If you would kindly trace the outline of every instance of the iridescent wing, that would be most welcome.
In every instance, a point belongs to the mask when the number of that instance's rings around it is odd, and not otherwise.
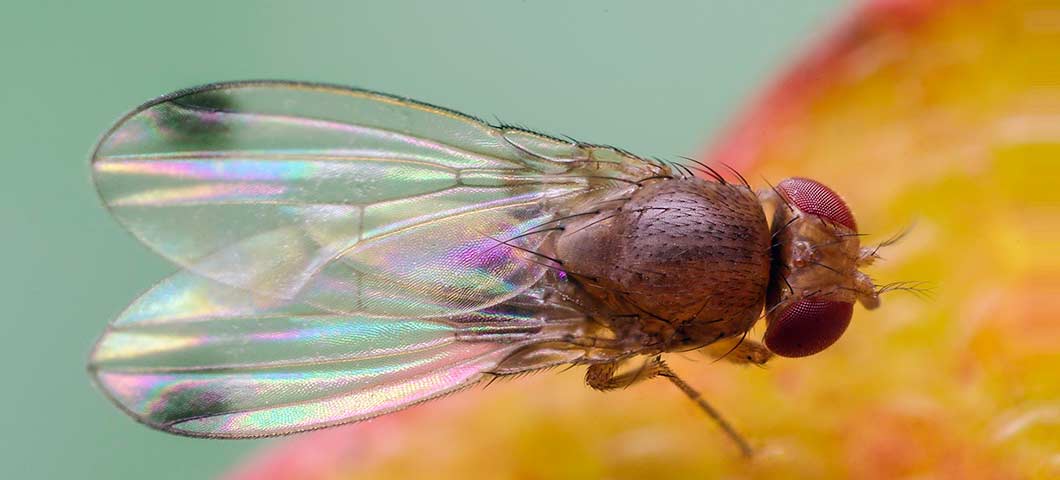
[[[511,128],[497,128],[452,111],[378,93],[317,85],[271,82],[212,85],[166,97],[138,109],[119,122],[100,142],[91,164],[100,195],[115,217],[145,244],[177,264],[220,283],[279,298],[312,304],[327,311],[405,317],[468,311],[505,300],[538,280],[546,268],[517,259],[520,249],[496,248],[498,240],[512,238],[572,207],[583,194],[650,176],[660,168],[609,148],[589,147]],[[545,235],[522,239],[521,247],[536,250]]]
[[[527,345],[548,341],[540,323],[551,319],[532,287],[548,271],[547,262],[529,257],[545,248],[549,233],[522,235],[601,196],[629,190],[636,181],[667,170],[612,148],[566,142],[518,129],[496,127],[448,110],[378,93],[317,85],[270,82],[213,85],[168,96],[141,107],[121,120],[102,140],[93,158],[93,172],[101,196],[116,218],[146,245],[186,269],[148,292],[115,321],[97,344],[89,363],[97,381],[121,407],[143,423],[168,431],[195,436],[240,437],[281,434],[360,420],[392,411],[469,386]],[[553,354],[520,358],[520,370],[550,365],[569,357]]]
[[[472,385],[519,349],[546,340],[539,301],[527,292],[503,304],[473,312],[442,317],[404,319],[357,314],[333,314],[308,305],[257,295],[186,272],[176,274],[144,294],[110,325],[92,353],[90,367],[96,381],[120,407],[141,422],[158,429],[185,435],[235,438],[283,434],[361,420],[400,409]]]

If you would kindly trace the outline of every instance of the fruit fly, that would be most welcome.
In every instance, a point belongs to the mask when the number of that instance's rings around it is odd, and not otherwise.
[[[152,428],[195,437],[238,438],[280,435],[365,420],[464,389],[483,380],[567,365],[587,365],[586,383],[605,391],[658,376],[670,380],[693,400],[749,455],[752,448],[697,391],[675,374],[661,357],[668,352],[721,349],[725,359],[761,365],[774,355],[797,357],[817,353],[835,342],[849,325],[854,302],[876,308],[879,291],[859,269],[876,259],[874,248],[861,247],[852,211],[834,191],[813,180],[792,177],[756,194],[745,180],[731,181],[694,159],[687,165],[639,157],[618,148],[560,139],[509,126],[489,124],[460,113],[395,96],[325,85],[283,82],[244,82],[208,85],[159,98],[126,115],[102,138],[92,158],[93,179],[106,208],[139,240],[183,269],[144,293],[110,324],[91,353],[88,368],[95,381],[120,409]],[[764,345],[746,338],[753,324],[765,318]]]

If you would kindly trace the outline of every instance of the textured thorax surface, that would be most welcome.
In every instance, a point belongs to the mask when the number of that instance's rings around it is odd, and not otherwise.
[[[761,206],[753,193],[742,186],[726,185],[695,179],[658,180],[640,187],[619,207],[601,208],[600,213],[571,223],[557,241],[556,252],[565,269],[582,279],[588,294],[603,302],[614,315],[639,318],[641,330],[665,337],[669,345],[686,347],[709,343],[721,337],[741,334],[750,328],[761,311],[769,276],[769,229]]]

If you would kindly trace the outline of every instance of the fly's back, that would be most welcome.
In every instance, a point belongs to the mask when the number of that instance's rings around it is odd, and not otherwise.
[[[690,178],[654,180],[638,187],[620,205],[599,209],[599,213],[570,222],[557,240],[556,254],[575,279],[580,279],[585,291],[604,303],[612,317],[640,318],[640,328],[667,346],[663,350],[703,346],[724,337],[741,335],[753,325],[761,312],[769,279],[769,228],[761,206],[754,193],[743,185],[718,183]]]

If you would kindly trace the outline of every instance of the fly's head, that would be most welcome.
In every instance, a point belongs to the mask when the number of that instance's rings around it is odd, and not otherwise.
[[[836,342],[845,331],[852,317],[854,303],[859,302],[868,310],[879,306],[878,292],[869,276],[858,270],[876,260],[875,248],[861,247],[855,219],[849,207],[833,190],[814,180],[796,177],[784,180],[774,189],[761,193],[763,203],[770,203],[775,212],[771,228],[772,237],[770,278],[767,297],[767,327],[764,338],[767,347],[778,355],[789,357],[808,356],[819,352]]]

